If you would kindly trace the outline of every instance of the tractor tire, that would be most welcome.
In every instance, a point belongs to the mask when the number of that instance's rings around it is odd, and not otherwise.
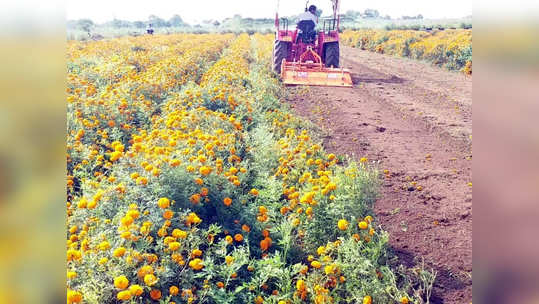
[[[323,48],[325,49],[324,54],[324,58],[325,66],[327,67],[331,67],[338,68],[339,66],[339,60],[340,56],[339,43],[337,42],[331,42],[333,43],[329,43]]]
[[[281,68],[282,60],[288,57],[290,43],[278,40],[277,39],[274,43],[273,52],[273,56],[272,67],[273,71],[277,74],[281,74]]]

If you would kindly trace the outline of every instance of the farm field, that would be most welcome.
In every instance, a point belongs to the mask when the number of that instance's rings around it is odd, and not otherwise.
[[[430,31],[400,30],[389,30],[365,29],[355,31],[349,30],[344,31],[341,37],[343,44],[352,47],[384,54],[393,55],[428,61],[437,66],[443,67],[447,69],[461,71],[467,74],[472,74],[472,29],[451,29]]]
[[[69,41],[67,52],[67,209],[66,238],[68,303],[471,303],[471,77],[467,75],[467,63],[455,69],[466,73],[449,72],[425,62],[388,55],[402,55],[402,42],[411,50],[436,44],[434,38],[420,37],[410,45],[409,33],[393,36],[382,44],[372,44],[355,32],[345,32],[341,39],[355,48],[341,46],[341,64],[352,71],[354,88],[284,87],[270,70],[274,34],[179,34],[129,37],[89,42]],[[471,32],[458,31],[458,47],[444,45],[455,52],[443,58],[446,69],[471,42]]]
[[[69,42],[67,92],[68,112],[67,165],[67,303],[302,303],[421,303],[430,295],[434,275],[420,265],[405,267],[390,253],[387,235],[371,208],[378,196],[379,172],[368,158],[355,159],[325,151],[316,126],[295,115],[283,101],[286,92],[269,70],[273,35],[178,35],[129,37],[93,42]]]
[[[298,115],[314,122],[320,127],[324,146],[328,152],[351,155],[356,159],[364,157],[377,162],[383,180],[380,195],[374,206],[377,218],[389,233],[389,243],[404,264],[414,266],[422,257],[437,273],[431,303],[470,303],[472,295],[472,81],[470,76],[443,70],[428,63],[345,47],[341,51],[343,67],[351,69],[354,87],[350,89],[343,89],[314,87],[292,88],[288,101]]]

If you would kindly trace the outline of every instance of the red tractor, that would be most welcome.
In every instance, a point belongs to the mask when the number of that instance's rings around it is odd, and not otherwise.
[[[276,38],[273,50],[273,70],[280,75],[283,83],[288,84],[339,86],[352,87],[352,82],[349,70],[340,67],[339,34],[340,17],[338,13],[339,0],[332,0],[333,13],[332,17],[321,20],[322,26],[319,30],[315,30],[315,23],[309,19],[298,22],[296,29],[289,29],[288,19],[284,18],[279,19],[277,12],[275,22],[276,28]]]

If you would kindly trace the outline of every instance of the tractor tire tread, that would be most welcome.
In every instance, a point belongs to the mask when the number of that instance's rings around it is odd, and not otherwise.
[[[272,68],[275,73],[280,74],[281,72],[281,68],[282,60],[288,56],[289,48],[289,43],[284,41],[276,40],[274,43],[273,51],[272,64]]]

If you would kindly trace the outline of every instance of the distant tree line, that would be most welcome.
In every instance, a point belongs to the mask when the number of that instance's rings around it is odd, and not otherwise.
[[[102,26],[116,28],[137,28],[141,29],[147,27],[150,23],[154,27],[158,28],[165,27],[189,27],[190,25],[184,22],[180,15],[177,14],[166,20],[155,15],[150,15],[146,21],[132,21],[116,19],[100,24],[95,24],[92,20],[88,19],[68,20],[67,23],[67,28],[72,29],[78,29],[83,31],[90,32],[92,28],[98,26]]]

